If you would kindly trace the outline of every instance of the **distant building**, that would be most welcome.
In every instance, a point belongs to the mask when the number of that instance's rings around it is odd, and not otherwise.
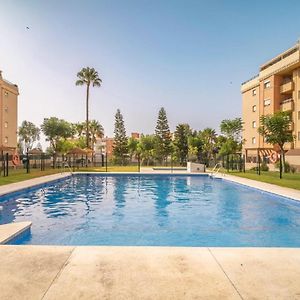
[[[136,132],[132,132],[131,134],[131,138],[139,140],[137,139],[140,139],[140,134]]]
[[[258,128],[260,124],[260,116],[265,115],[272,114],[277,111],[288,111],[292,120],[292,124],[290,130],[296,138],[293,143],[286,144],[286,160],[296,167],[300,167],[300,44],[299,42],[294,46],[287,50],[260,66],[259,74],[242,84],[241,89],[243,105],[242,113],[243,115],[244,128],[243,137],[245,141],[243,148],[244,153],[249,167],[257,162],[259,156],[261,160],[269,161],[272,153],[279,150],[266,143],[264,139],[258,132]]]
[[[0,71],[0,106],[1,110],[0,117],[0,151],[7,153],[12,153],[16,150],[17,146],[17,117],[18,97],[19,93],[17,85],[10,82],[6,80],[2,77],[2,71]]]
[[[112,158],[113,154],[113,150],[114,138],[106,137],[102,138],[97,139],[97,140],[94,147],[95,155],[101,157],[102,154],[105,155],[107,154],[108,159]]]

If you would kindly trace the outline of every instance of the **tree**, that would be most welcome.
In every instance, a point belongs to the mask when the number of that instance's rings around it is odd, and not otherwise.
[[[221,133],[225,135],[228,138],[230,138],[237,142],[241,142],[242,141],[242,137],[243,123],[241,118],[236,118],[231,120],[229,119],[222,120],[221,124],[220,125]]]
[[[40,137],[40,129],[35,125],[32,122],[24,120],[19,128],[18,132],[19,138],[19,142],[21,146],[22,143],[22,146],[23,150],[27,151],[27,149],[32,149],[34,142],[36,142]],[[24,144],[24,148],[23,146]]]
[[[220,127],[221,132],[224,136],[219,136],[217,142],[219,150],[219,154],[225,156],[223,155],[228,155],[233,154],[239,151],[241,151],[242,147],[242,137],[243,123],[241,118],[237,118],[230,120],[231,119],[226,119],[221,122]]]
[[[104,130],[102,125],[97,121],[96,120],[92,120],[89,125],[90,131],[90,137],[92,148],[93,149],[96,142],[97,138],[103,138],[104,134]]]
[[[60,148],[62,140],[66,140],[68,138],[72,136],[72,128],[71,124],[66,121],[62,119],[59,119],[55,117],[51,117],[49,118],[45,118],[42,125],[41,124],[41,128],[43,132],[46,137],[46,141],[49,141],[53,152],[54,165],[55,167],[56,161],[56,157],[57,153],[61,150]]]
[[[85,134],[86,124],[87,123],[82,122],[84,123],[78,123],[74,124],[74,127],[77,134],[79,138],[83,136]]]
[[[89,90],[91,85],[94,87],[100,87],[102,82],[102,81],[99,76],[97,71],[93,68],[85,67],[87,68],[82,68],[80,72],[77,73],[77,76],[78,80],[76,81],[76,85],[79,86],[86,85],[86,147],[89,148]]]
[[[291,117],[289,113],[280,111],[270,115],[262,115],[260,119],[260,125],[258,129],[259,134],[263,136],[266,142],[274,146],[278,145],[280,149],[280,178],[282,178],[282,171],[284,171],[285,159],[285,154],[284,145],[289,142],[294,142],[294,137],[290,129],[291,123]]]
[[[139,154],[139,140],[135,138],[130,137],[128,140],[128,151],[130,159],[131,161],[132,159],[132,158],[138,154]]]
[[[114,138],[113,153],[115,160],[117,163],[121,163],[123,166],[126,162],[126,160],[128,153],[128,139],[127,139],[123,116],[120,111],[120,109],[118,109],[115,115],[115,121]]]
[[[146,164],[147,166],[154,160],[155,148],[155,139],[156,139],[155,135],[141,135],[141,137],[138,146],[138,150],[140,154],[140,158],[141,158],[143,164]]]
[[[194,161],[195,159],[195,157],[198,162],[203,162],[202,156],[203,148],[203,142],[200,136],[200,132],[194,131],[192,135],[188,138],[188,142],[189,148],[188,152],[189,160]]]
[[[167,160],[168,155],[170,155],[172,149],[171,144],[171,135],[168,123],[166,112],[164,108],[162,107],[159,111],[156,128],[155,127],[156,143],[156,154],[158,158],[160,161]]]
[[[209,163],[213,157],[216,149],[217,135],[214,129],[210,128],[205,128],[205,129],[199,132],[199,136],[201,139],[203,144],[202,148],[203,152],[203,159],[206,166],[209,166]]]
[[[189,149],[188,139],[191,134],[191,130],[188,124],[178,124],[174,133],[175,137],[174,142],[176,156],[177,156],[181,165],[183,165],[187,160],[188,153]]]

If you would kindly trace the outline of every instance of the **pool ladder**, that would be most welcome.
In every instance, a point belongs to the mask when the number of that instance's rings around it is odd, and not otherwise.
[[[216,176],[219,172],[222,167],[223,166],[219,163],[217,163],[214,167],[209,175],[212,179],[213,178],[216,177]],[[222,173],[223,177],[225,175],[223,171],[223,175]]]

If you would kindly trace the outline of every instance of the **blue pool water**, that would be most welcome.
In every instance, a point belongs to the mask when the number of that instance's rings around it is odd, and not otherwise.
[[[177,246],[257,246],[300,247],[300,204],[292,200],[222,180],[211,179],[207,176],[167,175],[75,175],[68,178],[16,194],[1,197],[0,204],[4,208],[0,213],[0,224],[28,220],[33,222],[31,232],[12,243],[19,244],[95,245],[144,245]]]

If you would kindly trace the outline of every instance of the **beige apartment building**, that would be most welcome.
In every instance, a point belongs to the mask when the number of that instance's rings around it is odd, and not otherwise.
[[[1,110],[0,117],[0,154],[7,153],[13,154],[17,147],[17,105],[18,105],[17,101],[19,93],[18,86],[6,80],[2,77],[2,73],[0,70],[0,106]]]
[[[294,142],[286,145],[286,160],[292,165],[300,168],[300,44],[299,41],[296,45],[282,53],[260,66],[259,74],[242,84],[241,88],[242,98],[242,115],[244,126],[243,137],[245,141],[243,148],[243,152],[246,158],[246,167],[251,167],[256,164],[258,160],[258,156],[263,160],[272,165],[270,157],[273,153],[278,151],[278,149],[265,142],[263,137],[258,134],[260,116],[271,114],[280,110],[290,112],[292,120],[292,125],[290,129],[295,137]]]

